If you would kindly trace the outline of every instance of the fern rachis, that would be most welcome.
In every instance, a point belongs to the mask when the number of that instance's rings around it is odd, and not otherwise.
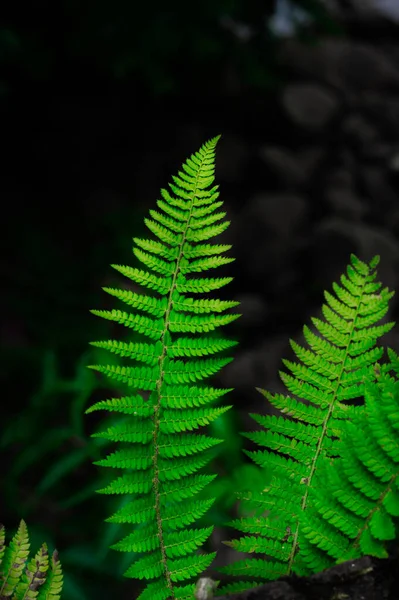
[[[169,598],[193,598],[195,584],[177,585],[203,572],[213,560],[214,554],[198,554],[197,550],[211,534],[213,527],[195,529],[190,526],[207,511],[213,500],[192,500],[195,495],[214,477],[195,473],[210,460],[210,450],[223,440],[189,433],[209,423],[231,407],[212,407],[213,401],[228,391],[205,386],[198,382],[218,372],[232,358],[215,358],[213,355],[237,344],[218,335],[205,335],[235,320],[239,314],[221,314],[240,302],[190,297],[190,293],[206,294],[227,284],[232,278],[202,278],[189,276],[229,263],[235,259],[219,256],[232,246],[203,243],[224,231],[230,223],[223,220],[225,213],[216,211],[219,207],[217,186],[209,188],[214,180],[214,159],[217,137],[206,143],[184,163],[169,190],[161,190],[162,200],[157,201],[160,212],[150,210],[151,219],[145,219],[146,225],[160,241],[135,239],[134,255],[148,270],[113,265],[123,275],[161,295],[141,295],[131,291],[106,288],[109,293],[134,309],[134,314],[119,310],[92,312],[101,317],[118,322],[144,338],[125,342],[115,340],[95,342],[97,346],[133,361],[135,366],[92,366],[98,371],[129,386],[135,395],[98,402],[86,412],[103,409],[127,414],[129,419],[95,435],[126,445],[96,464],[128,471],[100,492],[132,495],[132,501],[107,520],[136,525],[135,531],[113,546],[117,550],[143,553],[126,572],[125,576],[153,580],[139,596],[140,600],[165,600]],[[149,393],[149,399],[145,400],[138,391]]]
[[[384,349],[376,347],[376,339],[391,329],[393,323],[374,326],[388,311],[388,302],[393,294],[374,281],[378,257],[374,258],[369,265],[360,261],[353,254],[346,275],[341,276],[341,285],[333,285],[336,297],[326,291],[327,304],[323,305],[324,320],[312,319],[319,336],[304,327],[304,334],[310,350],[291,341],[292,347],[300,362],[283,361],[292,374],[281,372],[280,376],[290,392],[306,401],[306,405],[294,398],[259,390],[275,407],[296,420],[289,420],[284,417],[251,415],[265,430],[242,434],[269,451],[245,452],[262,468],[266,469],[271,480],[261,491],[251,490],[237,494],[245,506],[263,514],[243,518],[233,521],[231,525],[246,535],[240,539],[225,543],[240,551],[270,556],[276,560],[267,562],[259,559],[244,559],[220,570],[229,575],[255,577],[259,579],[274,579],[294,572],[300,576],[323,570],[332,564],[331,556],[317,546],[312,546],[302,533],[300,525],[302,518],[312,507],[312,499],[309,495],[313,485],[315,473],[325,461],[339,457],[340,447],[339,443],[346,421],[361,412],[362,408],[347,405],[342,402],[363,396],[365,379],[369,373],[369,368],[381,358]],[[252,586],[245,580],[220,589],[220,593],[240,591]]]

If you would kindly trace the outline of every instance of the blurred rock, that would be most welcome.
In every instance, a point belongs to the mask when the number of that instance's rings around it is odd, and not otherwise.
[[[394,86],[399,87],[399,69],[397,64],[391,62],[390,58],[378,48],[365,43],[332,37],[321,40],[316,46],[304,44],[296,40],[291,40],[281,45],[280,60],[283,65],[288,66],[304,76],[310,76],[322,82],[328,83],[342,91],[379,90],[387,86]]]
[[[397,564],[399,554],[396,545],[389,559],[377,559],[366,556],[352,561],[347,561],[317,574],[307,577],[284,577],[277,581],[272,581],[253,590],[226,596],[220,596],[218,600],[324,600],[341,599],[362,600],[396,600],[399,583],[399,576]]]
[[[351,220],[358,220],[362,218],[367,211],[366,203],[356,196],[353,178],[350,172],[345,169],[339,169],[330,174],[326,181],[326,200],[332,211],[335,214]]]
[[[319,130],[326,126],[337,111],[339,104],[338,98],[332,92],[317,84],[311,83],[295,83],[287,86],[283,93],[282,101],[283,105],[291,119],[298,125],[307,129],[314,130]]]
[[[283,148],[272,146],[265,146],[260,149],[259,153],[264,162],[270,166],[278,175],[282,184],[286,187],[302,186],[310,180],[314,172],[321,160],[324,154],[323,149],[317,146],[302,148],[296,152],[292,152],[287,148]]]
[[[216,163],[216,168],[217,176],[228,182],[235,181],[239,175],[245,172],[245,169],[249,159],[248,143],[243,139],[235,135],[225,134],[220,142],[220,149],[218,149],[218,155]]]
[[[282,265],[288,265],[296,235],[306,220],[308,209],[306,200],[298,195],[285,193],[275,194],[258,194],[250,199],[246,208],[240,216],[240,235],[237,241],[239,250],[247,262],[247,271],[253,278],[266,277],[268,273],[280,270]]]
[[[243,328],[256,325],[259,326],[266,318],[269,311],[266,302],[261,294],[253,293],[244,293],[235,296],[235,300],[240,302],[239,310],[242,315],[240,318],[240,323]]]
[[[330,234],[334,234],[350,241],[354,253],[363,260],[368,261],[374,256],[378,254],[381,258],[378,268],[379,280],[383,282],[384,287],[387,286],[391,289],[398,290],[399,286],[399,240],[385,230],[379,227],[369,225],[365,223],[351,223],[341,218],[331,218],[323,221],[318,225],[315,231],[315,252],[317,252],[318,240]],[[395,296],[390,302],[392,308],[395,303]],[[346,268],[342,265],[342,271]]]
[[[342,130],[347,136],[349,141],[353,141],[360,147],[367,144],[367,145],[374,144],[379,137],[378,132],[372,124],[367,121],[363,115],[354,113],[343,119]]]

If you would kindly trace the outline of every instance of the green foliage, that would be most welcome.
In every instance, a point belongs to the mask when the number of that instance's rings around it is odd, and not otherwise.
[[[123,505],[122,498],[111,498],[100,507],[94,493],[98,486],[95,473],[90,467],[90,462],[101,458],[102,449],[110,446],[112,442],[99,438],[90,439],[87,434],[88,424],[92,430],[95,417],[89,425],[83,411],[99,392],[99,383],[95,374],[87,369],[87,361],[96,362],[101,351],[94,348],[81,356],[72,375],[68,377],[62,376],[60,356],[49,350],[38,356],[42,377],[37,389],[30,397],[27,405],[11,418],[4,421],[0,438],[0,446],[6,455],[6,468],[1,481],[3,507],[11,519],[31,516],[30,538],[33,546],[40,545],[43,538],[53,545],[56,537],[57,547],[62,548],[64,574],[63,599],[68,600],[86,600],[96,596],[110,581],[121,578],[129,563],[108,550],[109,546],[117,541],[123,533],[123,524],[101,524],[105,511],[120,509]],[[112,416],[101,424],[106,427],[116,425],[116,417]],[[114,355],[114,365],[119,364],[120,358]]]
[[[95,440],[88,443],[85,437],[83,411],[97,385],[94,375],[86,370],[88,356],[86,352],[77,365],[75,377],[70,379],[61,378],[55,353],[47,350],[42,357],[42,379],[39,388],[31,398],[29,406],[9,422],[5,423],[0,439],[0,446],[11,454],[16,443],[24,444],[10,467],[4,493],[10,505],[17,505],[18,512],[23,512],[26,516],[34,507],[33,500],[37,502],[50,491],[56,500],[58,495],[54,490],[61,481],[66,479],[80,465],[85,461],[99,457],[99,449],[105,443]],[[31,500],[28,505],[22,503],[18,496],[17,489],[21,482],[27,483],[39,464],[46,464],[46,469],[40,468],[41,479],[33,481],[33,488],[29,493]],[[70,508],[82,501],[84,492],[88,498],[94,491],[93,481],[88,488],[67,496],[60,490],[58,499],[62,509]],[[61,426],[57,421],[61,415],[60,405],[63,398],[66,414]]]
[[[192,3],[189,11],[185,0],[171,0],[167,5],[159,0],[149,3],[133,3],[126,0],[115,0],[111,3],[104,0],[86,0],[84,12],[78,0],[61,0],[49,17],[46,5],[26,6],[24,12],[10,10],[5,27],[0,28],[0,63],[5,72],[13,70],[31,80],[42,80],[58,74],[62,79],[63,67],[70,78],[70,72],[84,73],[87,79],[98,74],[109,76],[118,80],[130,80],[141,90],[146,88],[157,94],[183,93],[188,88],[195,89],[198,79],[205,76],[216,83],[220,80],[226,64],[232,65],[245,85],[263,88],[276,79],[274,60],[276,42],[265,24],[274,11],[274,3],[255,2],[249,3],[245,0],[204,0]],[[316,32],[336,32],[336,26],[321,0],[296,0],[295,5],[303,5],[314,21]],[[244,44],[234,30],[246,25],[253,33]],[[12,84],[1,81],[5,94]],[[224,22],[231,22],[236,25],[226,26]]]
[[[26,564],[29,554],[30,543],[26,524],[22,519],[17,531],[6,549],[4,525],[0,524],[0,599],[6,599],[12,596],[13,600],[35,599],[40,600],[60,600],[63,582],[63,576],[57,550],[54,550],[50,564],[48,554],[47,545],[44,543],[35,556]]]
[[[310,491],[311,511],[301,513],[300,524],[303,547],[308,549],[307,553],[303,552],[303,559],[312,570],[322,570],[327,560],[341,562],[358,558],[366,554],[387,559],[386,541],[395,539],[396,535],[394,518],[399,517],[399,380],[388,372],[390,368],[398,369],[398,356],[390,349],[391,364],[383,365],[383,372],[379,372],[374,382],[374,366],[365,387],[365,410],[359,411],[353,419],[345,422],[343,435],[339,443],[339,459],[332,462],[323,459],[315,475],[315,481]]]
[[[227,312],[239,303],[188,295],[196,293],[202,295],[224,286],[231,278],[199,278],[199,273],[234,261],[220,255],[231,246],[207,244],[207,240],[226,229],[216,186],[207,189],[213,182],[215,146],[218,138],[212,139],[185,163],[169,190],[162,190],[158,207],[145,222],[158,241],[135,238],[134,255],[147,270],[115,265],[116,272],[134,282],[121,290],[112,282],[103,290],[125,305],[125,310],[96,310],[104,327],[125,326],[126,338],[93,342],[91,361],[101,363],[104,349],[108,352],[108,362],[91,368],[110,376],[120,397],[99,401],[86,412],[105,410],[111,414],[87,443],[82,413],[98,386],[98,378],[79,363],[74,380],[67,380],[60,376],[55,351],[43,355],[43,380],[29,407],[4,424],[1,446],[22,445],[3,488],[10,506],[24,515],[38,499],[56,500],[58,508],[71,509],[90,501],[95,485],[84,473],[83,485],[71,485],[71,479],[91,459],[97,466],[110,466],[101,491],[109,496],[112,514],[103,530],[98,524],[97,505],[84,510],[85,525],[97,528],[92,540],[62,549],[64,568],[81,569],[100,581],[99,571],[111,577],[121,574],[151,581],[139,598],[192,598],[196,584],[187,582],[207,568],[215,554],[199,554],[203,545],[207,550],[212,529],[206,523],[222,524],[235,499],[233,490],[243,502],[243,518],[232,523],[245,536],[226,545],[262,558],[245,560],[223,569],[224,573],[255,578],[218,588],[216,595],[235,592],[290,573],[307,574],[320,571],[337,562],[367,553],[382,557],[387,555],[385,542],[395,537],[395,519],[398,515],[398,400],[399,356],[389,349],[390,364],[381,364],[383,350],[375,344],[394,324],[377,324],[386,314],[392,293],[375,282],[377,257],[367,265],[353,256],[346,275],[325,294],[324,319],[313,319],[316,333],[305,327],[303,332],[309,348],[290,342],[299,362],[283,361],[287,371],[280,374],[292,397],[259,390],[285,417],[251,415],[265,430],[242,434],[267,450],[246,453],[256,464],[242,464],[232,413],[211,403],[229,390],[216,389],[201,383],[232,360],[223,356],[236,342],[220,336],[217,329],[238,317]],[[89,597],[78,579],[67,573],[64,579],[64,596],[84,600]],[[227,439],[223,454],[234,463],[234,471],[227,473],[223,461],[210,463],[222,439]],[[80,535],[81,522],[68,515],[66,526],[70,537]],[[117,442],[119,449],[101,460],[101,449]],[[123,552],[119,566],[115,569],[109,547]],[[194,433],[201,425],[208,425],[210,436]],[[138,294],[138,284],[156,291],[150,294]],[[23,485],[28,501],[20,501],[18,485]],[[347,404],[365,396],[365,406]],[[34,467],[40,467],[40,480],[34,481]],[[121,540],[128,523],[135,529]],[[224,478],[213,475],[221,464]],[[123,474],[115,480],[114,469],[121,469]],[[63,409],[69,413],[68,423],[62,415]],[[36,526],[33,538],[43,531]]]
[[[209,451],[223,440],[203,435],[188,433],[212,422],[231,407],[213,407],[212,403],[228,391],[196,383],[216,373],[233,359],[208,357],[233,346],[237,343],[213,334],[195,338],[193,334],[208,334],[238,318],[238,314],[220,314],[240,303],[213,299],[195,298],[186,294],[205,294],[226,285],[232,278],[200,278],[195,274],[230,263],[235,259],[219,256],[232,246],[205,243],[211,238],[223,232],[230,223],[224,219],[226,212],[214,212],[222,206],[216,186],[210,187],[214,180],[214,156],[218,136],[207,142],[182,165],[182,169],[169,185],[171,191],[161,189],[162,199],[156,201],[161,212],[150,210],[151,219],[144,219],[147,226],[160,241],[135,238],[134,255],[148,270],[116,265],[117,270],[132,281],[156,291],[161,296],[141,295],[131,290],[104,289],[138,312],[133,313],[119,310],[91,311],[100,317],[120,323],[134,332],[133,340],[125,343],[114,340],[94,342],[96,346],[129,359],[129,366],[97,365],[92,368],[128,386],[131,395],[100,401],[85,412],[103,410],[128,415],[128,419],[95,435],[119,444],[119,449],[94,464],[125,470],[124,474],[98,492],[108,494],[129,494],[132,501],[107,520],[113,523],[129,523],[135,526],[134,531],[112,547],[123,552],[137,552],[142,554],[124,574],[128,577],[151,580],[138,599],[192,598],[195,584],[187,582],[209,566],[215,554],[200,554],[196,552],[212,534],[213,527],[195,529],[190,526],[206,513],[215,499],[193,499],[215,476],[195,473],[209,462],[214,452]]]
[[[98,595],[109,586],[118,585],[122,595],[129,585],[134,597],[136,589],[130,581],[123,581],[123,574],[138,554],[132,553],[117,554],[109,548],[124,535],[125,523],[101,523],[105,515],[120,510],[129,498],[110,496],[99,503],[94,492],[98,487],[97,474],[90,466],[91,461],[99,460],[113,443],[100,437],[88,438],[88,431],[98,428],[97,421],[100,414],[92,413],[89,423],[83,412],[91,400],[101,395],[100,384],[94,372],[87,369],[87,363],[102,360],[103,349],[94,348],[81,356],[70,376],[64,376],[62,355],[51,350],[29,354],[19,359],[25,374],[31,364],[38,372],[36,389],[14,416],[4,419],[0,436],[0,446],[6,457],[6,465],[1,482],[3,505],[9,519],[31,518],[30,535],[32,547],[39,547],[43,538],[50,544],[62,548],[64,574],[63,599],[68,600],[87,600]],[[216,461],[206,466],[206,473],[214,477],[215,472],[223,473],[223,477],[216,477],[204,491],[204,497],[217,499],[207,513],[208,522],[221,527],[230,516],[236,490],[246,468],[256,467],[244,464],[236,476],[236,467],[242,463],[243,457],[235,432],[237,428],[232,411],[228,411],[208,426],[211,437],[226,440]],[[111,414],[102,424],[102,428],[113,427],[120,420]],[[114,353],[108,357],[114,366],[122,364],[122,357]],[[112,480],[113,474],[106,471],[105,483]]]
[[[325,291],[326,303],[322,308],[324,319],[312,318],[317,334],[305,326],[304,335],[310,350],[290,341],[299,362],[282,361],[291,373],[281,372],[280,376],[288,390],[300,399],[259,390],[274,406],[289,417],[251,415],[265,430],[242,434],[268,451],[246,452],[272,479],[261,491],[250,490],[236,494],[244,504],[255,511],[255,515],[233,521],[231,525],[246,535],[240,539],[225,543],[239,551],[270,556],[275,560],[244,559],[221,569],[225,574],[263,579],[274,579],[292,573],[304,575],[323,570],[332,564],[331,556],[326,552],[321,552],[317,544],[321,539],[315,535],[316,545],[311,546],[301,530],[301,525],[305,520],[311,536],[310,528],[312,500],[310,493],[315,485],[315,474],[325,463],[339,457],[342,451],[341,439],[348,421],[364,415],[364,407],[349,406],[346,401],[363,397],[371,369],[383,355],[383,349],[376,347],[376,340],[390,330],[395,323],[375,324],[387,314],[389,299],[394,295],[375,281],[378,256],[369,265],[352,256],[346,274],[341,276],[341,284],[332,284],[335,295]],[[252,585],[246,581],[230,585],[227,590],[235,593]],[[341,558],[341,554],[332,552],[335,559]],[[227,592],[222,587],[220,593]]]

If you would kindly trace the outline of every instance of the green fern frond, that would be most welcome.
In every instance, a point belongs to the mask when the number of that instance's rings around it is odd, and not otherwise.
[[[218,200],[218,186],[213,186],[216,138],[206,143],[184,163],[170,190],[162,189],[157,211],[152,210],[145,223],[158,241],[134,238],[133,253],[144,269],[120,265],[112,265],[117,271],[137,284],[154,290],[155,294],[146,296],[128,290],[109,288],[104,290],[136,311],[134,313],[118,310],[92,310],[95,315],[123,325],[134,335],[149,338],[145,343],[139,339],[97,341],[91,344],[130,361],[123,365],[94,365],[89,367],[132,388],[132,395],[100,401],[86,411],[103,410],[128,415],[128,419],[94,435],[121,444],[119,449],[93,464],[122,470],[123,474],[98,492],[106,494],[129,494],[132,501],[106,520],[110,522],[132,524],[136,529],[112,547],[118,551],[142,553],[124,575],[148,581],[138,600],[193,599],[195,584],[186,582],[208,568],[215,554],[200,554],[199,550],[212,533],[212,527],[196,528],[190,526],[204,516],[214,500],[199,500],[194,498],[214,477],[197,473],[211,460],[213,450],[222,440],[198,434],[194,431],[210,423],[230,408],[213,406],[214,401],[229,391],[204,386],[200,381],[215,374],[232,360],[228,357],[218,358],[213,356],[237,344],[215,333],[219,328],[236,320],[240,314],[223,314],[240,302],[190,297],[192,293],[202,295],[222,287],[231,281],[232,277],[204,278],[198,274],[230,263],[235,259],[219,256],[232,246],[202,243],[224,231],[229,225],[224,212],[215,212],[224,204]],[[150,392],[146,401],[139,392]]]
[[[345,423],[344,433],[340,443],[340,457],[331,464],[327,459],[320,463],[311,492],[312,508],[300,516],[301,534],[310,543],[309,554],[303,556],[304,561],[313,560],[322,551],[323,564],[355,559],[363,555],[371,555],[381,558],[388,557],[384,542],[396,538],[395,522],[399,516],[399,380],[384,372],[377,380],[366,383],[365,396],[365,411]],[[396,360],[391,350],[391,357]]]
[[[290,344],[299,362],[284,360],[284,365],[290,373],[280,372],[281,379],[293,397],[276,394],[257,388],[275,407],[295,421],[283,417],[251,415],[265,430],[241,434],[267,450],[245,453],[268,474],[267,484],[255,494],[241,493],[238,497],[252,507],[257,506],[263,509],[262,516],[256,519],[244,517],[232,524],[240,532],[257,534],[258,538],[246,537],[227,543],[239,551],[268,555],[278,562],[264,562],[261,575],[267,579],[293,572],[299,575],[307,575],[329,563],[323,555],[320,559],[308,539],[304,544],[308,551],[301,547],[300,522],[311,506],[310,490],[314,484],[314,475],[322,461],[339,456],[341,448],[339,444],[346,422],[365,409],[348,405],[342,401],[363,397],[370,367],[381,358],[384,349],[376,347],[377,339],[390,330],[395,323],[375,325],[388,312],[388,303],[393,294],[374,281],[377,275],[373,270],[378,263],[377,256],[368,265],[351,254],[351,263],[347,268],[347,275],[342,275],[340,285],[333,284],[334,295],[326,291],[322,312],[325,320],[312,318],[316,333],[305,327],[304,336],[310,348],[305,348],[294,342]],[[221,569],[225,574],[236,575],[250,574],[242,562]],[[340,543],[338,538],[333,541],[337,549]],[[261,577],[255,570],[250,575]],[[224,593],[223,586],[217,593]],[[244,560],[245,565],[253,564]]]
[[[45,542],[32,559],[26,564],[29,554],[30,543],[26,524],[22,519],[18,528],[7,549],[5,543],[5,531],[4,526],[0,524],[0,598],[13,598],[13,600],[27,600],[31,599],[44,600],[59,600],[61,596],[63,581],[62,569],[58,557],[58,552],[54,550],[50,565],[47,546]]]

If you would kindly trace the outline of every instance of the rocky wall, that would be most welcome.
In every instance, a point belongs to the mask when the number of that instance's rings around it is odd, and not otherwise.
[[[240,191],[240,196],[231,194],[227,199],[232,221],[231,237],[237,262],[232,267],[240,274],[237,298],[242,300],[240,326],[244,332],[243,346],[237,351],[235,361],[223,371],[223,384],[241,389],[257,385],[273,387],[273,391],[283,391],[276,377],[282,352],[288,352],[287,336],[300,340],[302,324],[319,313],[322,290],[328,289],[346,267],[351,251],[366,261],[376,254],[382,256],[378,271],[381,282],[391,289],[399,289],[399,46],[387,45],[378,46],[331,37],[312,47],[292,40],[282,44],[279,60],[287,75],[287,82],[277,96],[280,109],[277,113],[283,140],[270,142],[267,138],[254,142],[233,134],[225,135],[220,145],[218,173],[223,187],[223,179]],[[262,168],[268,175],[263,184],[246,196],[244,192],[249,165],[257,161],[259,172]],[[395,330],[383,341],[397,348],[399,337]],[[397,313],[395,296],[391,302],[391,316]],[[261,119],[272,122],[274,115],[266,112]]]

